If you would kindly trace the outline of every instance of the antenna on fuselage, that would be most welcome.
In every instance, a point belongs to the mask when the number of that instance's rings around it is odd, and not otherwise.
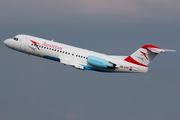
[[[53,42],[54,42],[54,39],[50,40]]]

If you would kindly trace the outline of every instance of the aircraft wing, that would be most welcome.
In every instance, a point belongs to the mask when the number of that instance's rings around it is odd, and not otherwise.
[[[59,57],[60,61],[60,63],[64,64],[65,65],[69,65],[76,68],[77,69],[85,70],[84,69],[84,67],[82,66],[77,62],[71,59],[70,59],[63,57]]]

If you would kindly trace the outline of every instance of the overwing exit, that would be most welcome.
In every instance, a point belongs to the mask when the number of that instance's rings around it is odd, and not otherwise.
[[[36,56],[41,57],[55,61],[56,61],[65,65],[69,65],[77,69],[86,70],[90,70],[102,72],[115,72],[134,73],[146,73],[148,70],[148,64],[160,53],[168,51],[173,52],[177,52],[174,50],[162,49],[156,46],[152,45],[145,45],[140,48],[129,56],[120,56],[108,55],[88,50],[63,44],[32,36],[28,35],[18,35],[13,38],[7,39],[4,42],[5,45],[10,48],[14,50],[22,52],[27,54]]]

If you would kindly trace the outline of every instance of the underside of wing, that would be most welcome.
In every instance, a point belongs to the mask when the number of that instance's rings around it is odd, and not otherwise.
[[[78,69],[84,70],[84,67],[82,66],[77,62],[71,59],[63,57],[59,57],[60,61],[60,63],[64,64],[65,65],[69,65]]]

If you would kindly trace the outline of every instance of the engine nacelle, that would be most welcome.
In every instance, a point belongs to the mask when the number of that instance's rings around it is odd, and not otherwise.
[[[93,56],[89,56],[87,60],[88,64],[90,64],[90,65],[102,68],[115,68],[116,64],[113,63],[107,60],[97,57]]]

